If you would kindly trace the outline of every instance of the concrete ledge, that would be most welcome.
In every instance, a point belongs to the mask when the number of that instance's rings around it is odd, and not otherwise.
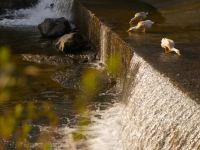
[[[124,40],[120,38],[120,36],[113,31],[107,26],[97,17],[91,11],[86,8],[76,0],[75,1],[73,7],[73,15],[72,19],[74,24],[87,36],[97,50],[98,50],[100,59],[105,63],[106,62],[108,58],[112,57],[117,54],[118,54],[122,57],[120,57],[122,66],[122,70],[120,76],[125,76],[129,68],[131,59],[134,53],[133,48],[130,47]]]

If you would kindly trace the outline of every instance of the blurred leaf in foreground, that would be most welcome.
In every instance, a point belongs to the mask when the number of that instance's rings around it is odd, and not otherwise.
[[[12,101],[12,89],[22,83],[26,84],[26,76],[36,76],[41,72],[37,67],[31,66],[26,67],[22,70],[18,70],[15,64],[11,60],[11,54],[9,48],[3,47],[0,50],[0,112],[0,149],[6,149],[10,144],[10,142],[15,144],[11,148],[22,150],[20,149],[31,149],[30,146],[29,135],[32,129],[32,123],[37,120],[45,118],[49,126],[55,127],[58,122],[57,117],[53,111],[51,105],[47,103],[41,103],[39,111],[38,105],[32,102],[28,102],[22,103],[20,101]],[[46,150],[51,148],[51,137],[48,133],[44,134],[38,133],[37,138],[37,142],[43,144],[40,146],[38,146],[38,149]]]

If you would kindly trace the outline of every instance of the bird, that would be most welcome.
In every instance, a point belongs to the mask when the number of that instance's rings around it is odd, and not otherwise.
[[[61,49],[59,50],[64,51],[65,45],[65,41],[68,37],[68,35],[64,35],[60,38],[59,38],[58,42],[57,40],[56,47],[58,44],[58,49]]]
[[[173,40],[166,38],[162,38],[161,43],[161,47],[165,49],[165,53],[175,52],[179,57],[181,55],[180,50],[179,50],[175,48],[175,44]]]
[[[134,18],[131,19],[129,23],[131,25],[137,24],[138,22],[143,20],[147,17],[148,13],[149,12],[139,12],[134,15]]]
[[[137,22],[139,23],[135,26],[129,28],[127,32],[131,32],[138,31],[146,32],[146,29],[150,29],[154,23],[155,22],[153,22],[150,20],[147,20],[143,21]]]

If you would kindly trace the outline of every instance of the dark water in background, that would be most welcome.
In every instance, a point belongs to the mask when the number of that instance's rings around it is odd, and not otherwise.
[[[81,0],[85,6],[94,12],[103,22],[109,26],[134,48],[133,49],[146,60],[155,68],[168,77],[169,77],[172,82],[191,97],[199,103],[200,97],[200,42],[200,21],[199,17],[200,13],[200,2],[197,0],[188,1],[186,0],[173,0],[169,1],[155,0],[145,0],[141,1],[133,0],[129,0],[125,1],[121,0],[92,0],[94,1]],[[152,29],[147,33],[137,33],[129,34],[126,32],[129,27],[128,23],[135,13],[141,11],[145,11],[149,12],[148,18],[155,22]],[[174,40],[176,44],[176,48],[180,49],[182,56],[178,57],[175,55],[167,55],[163,53],[163,50],[160,45],[160,42],[163,37],[166,37]]]

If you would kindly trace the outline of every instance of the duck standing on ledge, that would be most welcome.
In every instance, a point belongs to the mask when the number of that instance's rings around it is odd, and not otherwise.
[[[129,23],[130,25],[134,25],[138,23],[138,22],[143,20],[147,17],[148,13],[149,12],[139,12],[134,15],[134,18],[131,19]]]
[[[136,26],[130,27],[128,31],[126,32],[134,32],[138,31],[142,32],[146,32],[146,29],[150,29],[154,23],[155,22],[153,22],[150,20],[147,20],[143,21],[138,22],[138,23]]]
[[[175,47],[175,44],[173,40],[165,38],[162,38],[161,43],[161,47],[165,49],[165,53],[175,52],[179,57],[181,55],[179,50],[173,47]]]

